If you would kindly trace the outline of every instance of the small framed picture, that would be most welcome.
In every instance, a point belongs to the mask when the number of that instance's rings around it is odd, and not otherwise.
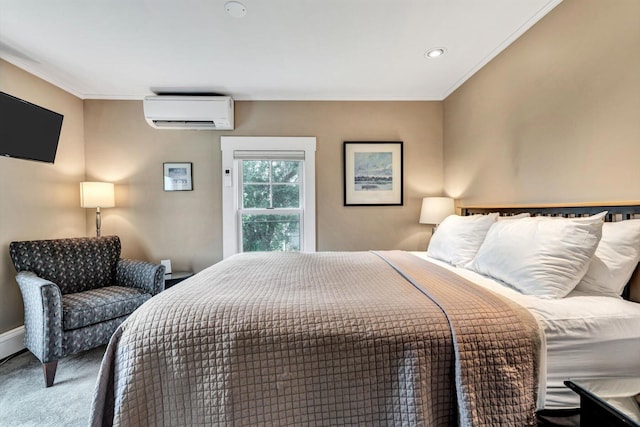
[[[399,206],[403,205],[403,141],[379,142],[344,141],[344,206],[370,206],[393,205]]]
[[[193,191],[192,172],[192,163],[163,163],[164,173],[164,191]]]

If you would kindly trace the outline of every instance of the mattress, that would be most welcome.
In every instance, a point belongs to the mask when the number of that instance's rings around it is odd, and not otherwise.
[[[546,299],[525,295],[499,282],[466,269],[454,267],[446,263],[427,257],[425,252],[412,252],[413,254],[450,270],[478,285],[510,299],[528,309],[539,323],[543,337],[543,347],[541,365],[540,390],[538,396],[538,409],[566,409],[579,407],[579,396],[564,385],[563,381],[570,378],[591,378],[637,376],[640,368],[640,304],[613,297],[590,295],[574,291],[563,299]]]

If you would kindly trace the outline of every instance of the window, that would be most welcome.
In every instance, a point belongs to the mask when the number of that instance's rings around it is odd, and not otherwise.
[[[241,160],[241,183],[239,189],[240,206],[238,210],[241,236],[239,240],[241,252],[258,251],[299,251],[301,247],[300,226],[303,220],[303,211],[301,205],[302,191],[300,171],[303,167],[303,161],[295,160],[279,160],[256,159],[252,160]]]
[[[221,137],[221,146],[223,153],[223,254],[224,258],[239,252],[264,251],[315,251],[315,138]]]

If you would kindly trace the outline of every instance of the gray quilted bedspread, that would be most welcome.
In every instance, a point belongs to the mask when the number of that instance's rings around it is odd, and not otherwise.
[[[483,290],[440,267],[401,251],[386,252],[268,253],[242,254],[221,262],[151,299],[130,316],[115,333],[105,354],[95,392],[91,418],[92,425],[241,426],[417,425],[432,426],[534,426],[539,340],[537,323],[524,308]]]

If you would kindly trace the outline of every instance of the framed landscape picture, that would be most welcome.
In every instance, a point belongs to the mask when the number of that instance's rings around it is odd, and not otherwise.
[[[403,205],[403,141],[384,142],[345,141],[343,149],[344,169],[344,206],[383,205]]]
[[[164,191],[193,191],[192,172],[192,163],[163,163],[164,175]]]

